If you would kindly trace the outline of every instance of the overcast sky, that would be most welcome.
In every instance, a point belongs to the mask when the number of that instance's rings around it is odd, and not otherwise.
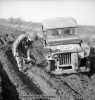
[[[0,18],[18,17],[22,17],[20,18],[27,20],[25,21],[39,22],[44,19],[48,18],[59,17],[72,17],[76,18],[78,24],[83,25],[94,25],[95,27],[95,0],[62,0],[64,1],[60,0],[30,0],[32,1],[28,0],[0,0]]]

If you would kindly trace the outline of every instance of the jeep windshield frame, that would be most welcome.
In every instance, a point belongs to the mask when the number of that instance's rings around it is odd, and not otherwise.
[[[75,35],[77,31],[76,32],[77,28],[75,27],[71,27],[73,28],[61,28],[51,29],[47,29],[46,32],[46,38],[49,39],[61,38],[66,37],[73,35]]]

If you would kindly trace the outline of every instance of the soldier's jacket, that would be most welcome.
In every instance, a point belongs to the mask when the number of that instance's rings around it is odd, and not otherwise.
[[[13,52],[14,56],[27,57],[27,52],[28,48],[31,43],[31,40],[27,34],[23,34],[18,37],[17,38],[14,43],[13,46]]]

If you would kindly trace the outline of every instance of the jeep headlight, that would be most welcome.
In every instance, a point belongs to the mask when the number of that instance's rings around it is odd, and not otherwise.
[[[54,59],[58,59],[58,55],[56,54],[55,54],[51,57]]]

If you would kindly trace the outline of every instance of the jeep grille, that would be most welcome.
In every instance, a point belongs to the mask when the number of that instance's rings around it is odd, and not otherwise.
[[[71,53],[62,53],[58,54],[59,56],[59,65],[70,65],[71,63]]]

